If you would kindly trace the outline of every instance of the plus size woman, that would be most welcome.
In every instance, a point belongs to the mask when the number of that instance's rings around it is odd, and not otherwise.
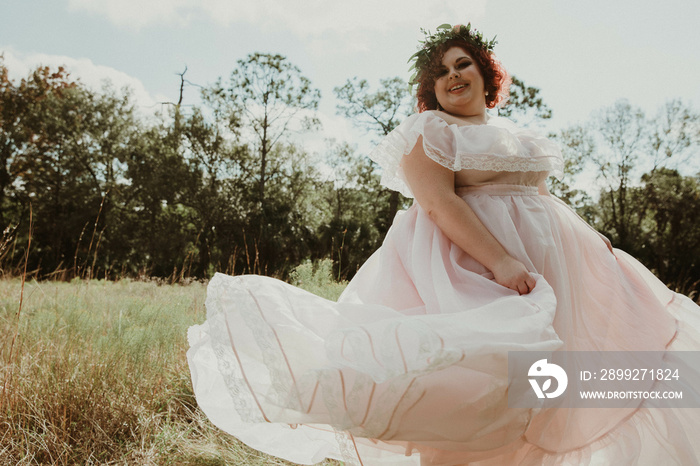
[[[191,328],[189,359],[197,402],[213,423],[256,449],[299,463],[311,464],[329,457],[360,465],[550,465],[699,464],[700,410],[647,407],[643,401],[627,409],[541,409],[508,407],[508,351],[671,351],[700,349],[700,308],[689,299],[668,289],[634,258],[615,248],[545,188],[547,176],[561,177],[563,164],[559,146],[538,134],[487,112],[507,96],[508,76],[491,51],[494,44],[469,26],[440,27],[414,56],[418,109],[382,141],[370,156],[382,167],[382,184],[416,200],[408,210],[398,213],[384,242],[357,273],[336,304],[269,277],[215,275],[208,287],[206,323]]]

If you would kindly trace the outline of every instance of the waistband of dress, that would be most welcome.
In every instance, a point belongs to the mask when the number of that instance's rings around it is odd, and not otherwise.
[[[511,184],[488,184],[484,185],[459,187],[455,190],[456,194],[460,196],[470,194],[482,194],[498,196],[520,195],[533,196],[539,195],[538,187],[534,186]]]

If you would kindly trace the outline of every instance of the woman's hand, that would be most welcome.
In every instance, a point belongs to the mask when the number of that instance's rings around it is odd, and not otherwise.
[[[496,283],[519,292],[519,294],[526,294],[534,289],[536,282],[523,263],[506,254],[506,256],[496,264],[492,269]]]

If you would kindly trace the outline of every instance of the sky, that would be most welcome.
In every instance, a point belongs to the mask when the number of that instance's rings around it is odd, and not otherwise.
[[[324,127],[315,139],[333,138],[347,142],[368,141],[368,137],[337,113],[333,88],[356,76],[368,80],[374,90],[381,78],[397,76],[409,79],[407,60],[423,36],[419,28],[434,30],[441,23],[471,23],[488,38],[497,37],[496,54],[508,71],[530,86],[538,87],[545,102],[552,108],[554,117],[548,129],[555,129],[586,121],[592,113],[624,97],[652,116],[668,99],[681,98],[700,109],[700,2],[696,0],[456,0],[252,0],[0,0],[0,50],[14,80],[22,77],[39,64],[54,66],[62,65],[87,84],[98,89],[102,80],[108,78],[118,87],[129,85],[141,110],[149,114],[162,107],[161,102],[177,102],[180,74],[187,66],[186,79],[202,87],[229,76],[239,60],[254,52],[283,54],[322,92],[319,115]],[[186,87],[185,104],[198,104],[198,86]]]

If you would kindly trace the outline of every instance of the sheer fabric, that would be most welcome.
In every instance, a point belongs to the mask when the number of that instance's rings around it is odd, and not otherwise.
[[[413,197],[400,165],[401,158],[413,149],[421,135],[426,156],[452,171],[471,170],[506,172],[547,172],[559,179],[563,176],[563,159],[559,148],[555,143],[531,130],[518,128],[512,121],[501,117],[491,116],[486,125],[471,125],[461,126],[446,123],[443,119],[431,112],[426,112],[411,115],[378,144],[370,156],[382,169],[382,184],[401,193],[407,197]]]

